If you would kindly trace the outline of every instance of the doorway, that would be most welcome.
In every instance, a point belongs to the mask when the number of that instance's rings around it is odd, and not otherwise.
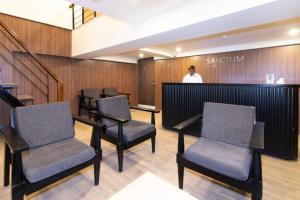
[[[140,59],[138,62],[138,95],[138,103],[142,106],[152,106],[152,108],[155,104],[155,62],[153,58],[146,58],[144,59]]]

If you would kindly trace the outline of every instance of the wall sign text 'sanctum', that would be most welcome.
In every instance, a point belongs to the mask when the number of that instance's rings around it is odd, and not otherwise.
[[[244,63],[245,59],[245,57],[243,56],[227,56],[229,57],[223,56],[225,57],[208,57],[207,59],[207,63],[208,65],[217,64],[223,64],[230,63],[235,64],[233,63],[237,64],[241,64]]]

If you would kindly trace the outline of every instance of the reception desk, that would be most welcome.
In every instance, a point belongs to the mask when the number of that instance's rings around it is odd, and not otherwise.
[[[204,102],[214,102],[252,106],[256,107],[256,117],[257,121],[265,122],[265,154],[275,156],[283,159],[292,160],[297,159],[298,155],[298,94],[298,89],[299,85],[279,85],[257,84],[195,84],[173,83],[162,83],[162,123],[165,129],[172,129],[177,124],[193,116],[202,112]]]

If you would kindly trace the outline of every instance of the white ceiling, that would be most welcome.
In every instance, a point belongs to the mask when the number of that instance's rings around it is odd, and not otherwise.
[[[213,36],[196,38],[189,40],[180,41],[172,43],[148,47],[148,49],[151,49],[155,52],[159,51],[172,56],[169,57],[178,57],[204,54],[211,53],[231,51],[255,48],[259,48],[282,45],[289,44],[300,44],[300,34],[296,36],[289,36],[288,31],[292,28],[298,28],[300,31],[300,18],[296,18],[298,19],[288,20],[283,22],[264,25],[259,27],[237,30],[231,32],[219,34]],[[119,55],[129,57],[132,59],[139,59],[139,53],[143,52],[143,49],[123,53]],[[149,52],[143,57],[160,57],[158,53],[153,53]],[[178,53],[174,50],[178,47],[182,47],[182,52]],[[166,56],[161,56],[161,58],[166,58]],[[226,36],[225,38],[222,36]]]
[[[72,55],[81,58],[94,58],[104,56],[127,56],[132,57],[138,54],[141,49],[148,49],[144,52],[151,56],[169,57],[175,55],[174,50],[176,46],[181,46],[183,51],[175,56],[184,56],[222,51],[237,50],[242,49],[263,47],[288,44],[297,42],[298,38],[290,38],[281,32],[286,32],[287,24],[277,23],[280,21],[290,21],[292,19],[300,17],[300,0],[228,0],[224,1],[216,0],[203,0],[185,1],[185,4],[179,4],[183,1],[174,1],[174,5],[170,8],[166,5],[171,5],[171,1],[167,0],[163,9],[162,1],[154,1],[150,3],[146,0],[136,0],[135,2],[128,0],[124,0],[118,5],[115,0],[101,0],[97,1],[87,0],[72,0],[72,1],[91,5],[94,4],[93,8],[100,9],[100,7],[107,9],[107,15],[114,16],[118,16],[118,19],[110,17],[97,19],[73,32]],[[135,23],[131,24],[127,22],[129,18],[135,21],[144,17],[149,16],[140,23]],[[220,34],[228,34],[227,38],[223,39]],[[118,10],[120,5],[125,9]],[[98,11],[103,13],[103,9]]]
[[[175,50],[178,46],[182,48],[182,52],[177,54],[177,56],[192,55],[195,50],[200,52],[205,50],[218,48],[222,48],[226,49],[226,47],[231,46],[240,46],[246,44],[265,44],[267,45],[276,44],[280,42],[285,43],[292,42],[292,43],[300,40],[300,34],[297,36],[289,36],[288,31],[292,28],[298,28],[300,31],[300,19],[297,19],[298,22],[294,22],[281,25],[276,25],[264,26],[256,30],[241,30],[241,32],[237,31],[237,33],[219,34],[217,36],[210,38],[197,38],[189,40],[155,46],[152,48],[160,49],[170,53],[176,56],[176,52]]]
[[[146,19],[162,13],[176,8],[185,4],[189,4],[196,0],[140,0],[90,0],[94,4],[93,7],[98,8],[103,13],[121,20],[128,23],[133,23],[140,22]]]
[[[250,8],[254,7],[271,2],[277,1],[275,0],[208,0],[68,0],[82,6],[87,7],[100,12],[109,16],[130,24],[141,23],[147,20],[158,17],[164,17],[170,13],[174,14],[183,18],[188,17],[192,20],[193,18],[202,17],[204,20],[209,15],[216,17],[221,14],[221,15],[225,14],[229,12],[237,11],[236,8]],[[190,12],[185,12],[189,10]]]
[[[300,35],[292,37],[287,34],[290,28],[300,28],[300,0],[182,0],[63,0],[29,0],[25,2],[18,0],[9,1],[5,0],[0,0],[1,12],[58,26],[66,28],[71,28],[71,10],[68,1],[99,11],[104,14],[77,30],[73,31],[72,38],[72,48],[80,51],[72,55],[84,58],[95,58],[125,62],[135,62],[139,57],[139,53],[143,53],[145,58],[150,57],[165,58],[187,56],[247,49],[293,44],[300,44]],[[183,51],[177,54],[175,50],[179,45]],[[45,6],[54,12],[49,13]],[[76,44],[76,35],[79,40]],[[32,8],[27,7],[30,3]],[[221,37],[226,34],[226,38]]]
[[[0,0],[0,13],[3,13],[23,18],[52,25],[68,29],[72,29],[72,9],[69,8],[70,2],[63,0],[25,0],[27,1],[21,0]]]

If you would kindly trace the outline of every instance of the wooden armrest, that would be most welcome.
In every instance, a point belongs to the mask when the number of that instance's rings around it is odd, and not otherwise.
[[[264,149],[264,128],[265,124],[262,122],[256,122],[256,123],[253,129],[253,132],[250,143],[250,149],[256,150],[260,152],[262,152]]]
[[[129,120],[117,117],[109,114],[101,113],[97,115],[99,116],[98,117],[102,118],[106,118],[107,119],[112,120],[119,123],[125,123],[129,121]]]
[[[73,120],[78,121],[87,125],[94,126],[92,127],[98,128],[102,128],[103,126],[103,125],[88,119],[82,117],[76,116],[73,115]]]
[[[97,116],[98,115],[98,111],[97,110],[94,110],[90,111],[90,114],[94,116]]]
[[[135,106],[130,106],[130,109],[133,109],[147,112],[155,113],[159,113],[160,111],[159,110],[151,109],[143,108]]]
[[[104,97],[113,97],[117,95],[112,95],[104,94]]]
[[[132,95],[128,93],[118,92],[118,94],[122,95],[126,95],[128,96]]]
[[[7,126],[0,129],[0,130],[3,136],[6,143],[12,152],[15,153],[21,152],[29,149],[29,146],[23,138],[19,135],[18,131],[10,126]]]
[[[201,119],[202,119],[203,115],[201,114],[199,114],[195,116],[178,124],[175,126],[174,127],[175,130],[180,131],[178,132],[185,130],[183,129],[187,128],[195,123]]]
[[[79,95],[77,96],[81,98],[94,99],[94,97],[92,97],[81,95]],[[99,98],[100,98],[100,97],[99,96]]]

